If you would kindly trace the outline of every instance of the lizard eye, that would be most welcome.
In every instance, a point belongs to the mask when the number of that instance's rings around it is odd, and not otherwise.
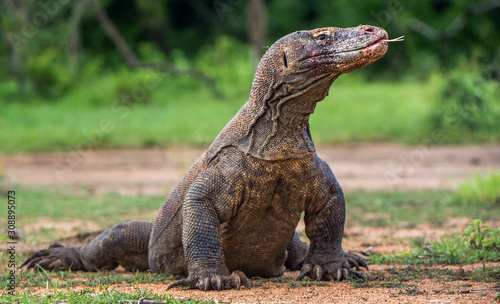
[[[327,35],[323,33],[321,35],[320,33],[317,37],[316,35],[316,39],[318,42],[322,42],[326,41],[327,37]]]

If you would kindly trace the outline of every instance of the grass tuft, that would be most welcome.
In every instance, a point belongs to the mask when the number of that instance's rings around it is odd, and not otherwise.
[[[468,264],[478,262],[500,262],[500,228],[495,229],[485,226],[481,220],[473,220],[471,225],[467,226],[462,234],[451,237],[444,236],[441,240],[425,244],[414,244],[414,248],[404,251],[389,255],[377,255],[371,256],[369,262],[378,264],[395,263],[400,263],[409,265],[432,264]],[[497,270],[500,271],[500,266]]]
[[[489,173],[480,174],[482,175],[477,174],[473,177],[463,182],[456,193],[456,198],[464,202],[472,204],[486,204],[500,206],[500,172],[489,172]]]
[[[156,301],[155,303],[168,304],[193,304],[212,303],[208,301],[192,299],[178,299],[169,294],[160,294],[150,290],[141,288],[134,288],[134,293],[122,292],[112,288],[109,290],[96,290],[92,288],[85,288],[80,290],[65,289],[61,290],[55,289],[51,292],[49,291],[42,295],[33,295],[31,291],[27,289],[15,295],[7,295],[3,296],[3,301],[8,301],[5,303],[73,303],[77,304],[82,303],[136,303],[142,298],[145,298]]]

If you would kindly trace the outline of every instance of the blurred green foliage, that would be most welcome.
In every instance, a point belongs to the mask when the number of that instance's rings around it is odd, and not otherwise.
[[[465,204],[472,205],[470,204],[482,206],[486,208],[493,206],[500,206],[500,172],[486,172],[483,174],[474,176],[462,182],[455,195],[456,199],[461,201]]]
[[[6,113],[19,113],[19,124],[13,126],[8,119],[0,121],[0,126],[21,133],[46,117],[38,113],[30,113],[44,108],[44,104],[56,105],[61,111],[48,116],[61,115],[66,108],[66,118],[52,117],[56,121],[74,119],[74,109],[86,109],[88,121],[98,121],[107,110],[125,107],[131,111],[174,111],[181,112],[226,107],[230,118],[248,97],[255,67],[251,60],[248,38],[247,1],[239,0],[198,1],[194,0],[128,1],[102,0],[108,15],[134,53],[145,63],[167,62],[177,69],[177,73],[160,72],[154,69],[131,69],[112,41],[107,36],[90,5],[94,1],[27,0],[22,2],[5,1],[0,4],[0,58],[0,105]],[[334,84],[332,91],[336,101],[322,104],[322,112],[344,111],[353,112],[328,123],[328,113],[315,119],[320,122],[313,129],[316,138],[323,142],[369,140],[424,141],[437,131],[443,133],[432,143],[498,141],[500,137],[500,91],[498,87],[500,76],[500,9],[495,1],[472,2],[467,0],[389,1],[362,0],[355,3],[346,0],[330,1],[267,0],[266,4],[267,16],[267,41],[264,49],[281,36],[296,30],[328,26],[347,27],[368,24],[384,27],[391,37],[406,35],[403,43],[391,44],[388,54],[382,59],[348,77],[349,81]],[[41,145],[51,149],[71,142],[52,120],[55,130],[51,132],[44,128],[38,136],[49,133],[60,134],[60,145]],[[190,136],[179,135],[190,143],[206,143],[211,134]],[[213,84],[208,84],[189,72],[195,71],[213,79]],[[89,5],[81,12],[80,27],[74,27],[79,5]],[[108,138],[102,145],[119,146],[126,141]],[[18,147],[22,152],[40,147],[35,139],[28,147]],[[334,88],[346,85],[359,97]],[[155,135],[147,137],[153,142],[166,139]],[[388,123],[387,113],[396,113]],[[75,123],[75,129],[81,131],[82,125]],[[174,130],[184,127],[171,123]],[[349,102],[359,102],[358,106],[349,106]],[[17,144],[11,144],[7,150],[12,151]],[[213,110],[199,114],[214,115]],[[368,81],[378,85],[365,86]],[[213,128],[220,128],[218,121]],[[175,121],[171,116],[164,119]],[[357,116],[359,123],[352,122]],[[209,119],[207,124],[218,119]]]
[[[33,86],[33,90],[39,94],[43,98],[49,101],[53,98],[61,96],[74,87],[72,81],[74,77],[71,70],[66,67],[60,49],[50,47],[43,50],[35,56],[29,57],[27,63],[27,72]]]
[[[424,78],[434,71],[446,72],[452,70],[464,61],[468,62],[464,69],[473,68],[480,71],[488,79],[500,77],[500,49],[497,43],[500,39],[500,9],[489,1],[472,2],[467,0],[404,1],[396,0],[385,2],[370,0],[363,0],[355,3],[345,0],[324,2],[319,0],[306,1],[268,0],[266,4],[268,24],[267,46],[285,34],[298,30],[329,26],[347,27],[368,24],[384,27],[392,38],[405,34],[405,43],[391,49],[386,59],[360,72],[370,79],[398,79],[402,76],[413,78]],[[133,49],[141,55],[143,61],[156,61],[170,58],[173,52],[181,52],[189,61],[203,57],[203,49],[220,41],[220,36],[230,36],[245,48],[247,43],[247,3],[242,0],[188,1],[183,0],[157,1],[135,0],[123,1],[107,0],[103,3],[110,18]],[[9,59],[9,44],[18,44],[22,49],[22,56],[29,59],[28,77],[36,90],[64,92],[65,84],[72,77],[62,77],[61,68],[68,67],[68,42],[72,39],[71,20],[79,1],[74,2],[53,0],[41,1],[27,0],[22,8],[0,11],[0,17],[3,30],[4,42],[0,47],[0,55]],[[124,65],[122,58],[99,24],[88,3],[89,8],[84,10],[79,31],[81,38],[78,69],[83,69],[92,58],[105,58],[102,68],[114,70]],[[47,90],[44,86],[62,80],[61,88]],[[48,79],[40,83],[40,73],[46,74]],[[54,71],[46,69],[49,60],[54,66]],[[4,61],[0,69],[8,71],[8,64]],[[28,10],[24,14],[20,10]]]
[[[431,127],[440,130],[444,133],[446,142],[483,141],[488,140],[492,135],[500,133],[500,125],[497,120],[500,116],[500,109],[498,100],[496,96],[491,93],[495,90],[496,83],[483,78],[479,73],[469,73],[460,72],[451,75],[443,84],[435,106],[431,113]]]

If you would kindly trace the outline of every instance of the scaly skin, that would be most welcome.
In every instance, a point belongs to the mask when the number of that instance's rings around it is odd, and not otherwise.
[[[135,222],[120,224],[106,231],[90,243],[81,247],[55,247],[32,254],[23,264],[33,268],[36,263],[47,269],[67,269],[93,271],[100,269],[112,269],[119,264],[131,270],[142,270],[149,267],[153,272],[188,275],[187,279],[178,281],[168,287],[184,286],[206,290],[251,287],[246,276],[276,277],[282,275],[286,266],[292,269],[301,269],[299,280],[307,276],[313,279],[324,280],[347,278],[349,274],[361,275],[350,267],[367,266],[362,260],[342,252],[342,241],[345,219],[345,206],[343,193],[329,166],[317,156],[310,133],[308,120],[318,102],[325,98],[333,81],[340,75],[359,69],[382,57],[387,49],[387,34],[383,29],[370,26],[359,26],[354,28],[327,28],[295,32],[280,39],[270,47],[259,64],[248,101],[222,131],[209,148],[198,160],[165,201],[159,212],[155,223]],[[300,241],[294,232],[302,211],[305,211],[306,234],[310,240],[310,246]]]

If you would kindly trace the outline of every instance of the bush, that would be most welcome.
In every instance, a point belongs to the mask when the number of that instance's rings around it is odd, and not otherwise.
[[[61,96],[70,89],[74,81],[74,77],[72,70],[67,68],[63,59],[65,58],[61,51],[55,48],[48,48],[36,56],[34,56],[29,58],[28,65],[28,76],[35,92],[48,100]]]
[[[432,130],[439,130],[443,135],[443,141],[453,143],[475,141],[485,141],[491,138],[494,129],[500,130],[498,118],[499,114],[493,103],[492,84],[478,74],[468,74],[458,73],[453,75],[445,82],[434,108],[431,112],[430,116],[431,126]]]
[[[249,94],[253,77],[255,72],[256,66],[253,65],[250,59],[249,47],[234,39],[226,36],[223,36],[218,38],[214,45],[203,47],[198,54],[195,61],[198,69],[204,73],[215,79],[216,83],[217,89],[223,93],[226,99],[242,103],[246,100]]]

